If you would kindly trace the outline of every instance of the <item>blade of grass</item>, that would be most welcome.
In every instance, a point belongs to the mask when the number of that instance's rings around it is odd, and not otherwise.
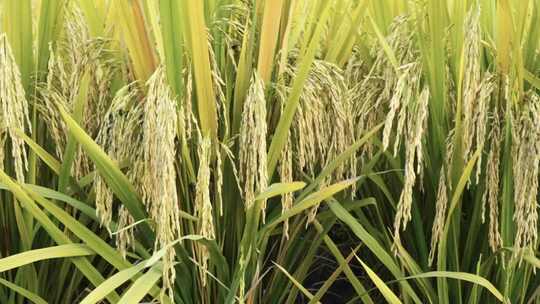
[[[66,245],[62,245],[45,248],[31,250],[27,251],[0,259],[0,272],[2,272],[16,268],[39,261],[50,259],[83,256],[92,255],[96,253],[84,244],[67,244]]]
[[[350,261],[360,247],[359,245],[353,249],[349,255],[343,262],[339,261],[339,265],[336,269],[324,283],[315,294],[308,304],[314,304],[319,302],[325,294],[335,282],[338,278],[341,273],[344,272],[350,262]],[[327,238],[327,236],[324,237]]]
[[[400,74],[399,65],[396,56],[394,52],[389,45],[375,22],[369,13],[367,16],[369,21],[370,21],[372,28],[375,33],[379,43],[386,54],[392,66],[397,74]]]
[[[278,37],[282,11],[284,0],[266,0],[264,3],[264,11],[262,21],[257,68],[259,75],[264,83],[267,84],[270,80],[273,66],[276,47],[278,41]]]
[[[112,292],[126,282],[129,281],[145,269],[156,265],[166,252],[166,248],[164,248],[155,253],[152,257],[134,266],[125,269],[120,271],[106,280],[105,282],[98,286],[83,299],[79,304],[92,304],[97,303],[107,296],[108,294]]]
[[[189,52],[191,54],[197,99],[198,113],[203,136],[209,136],[215,138],[217,135],[217,114],[216,105],[210,60],[210,55],[208,45],[208,36],[204,18],[204,1],[182,1],[186,28],[184,28]]]
[[[319,186],[319,184],[337,168],[344,162],[348,159],[373,136],[383,127],[383,122],[373,128],[368,132],[361,138],[339,155],[327,165],[323,169],[315,179],[303,190],[298,199],[301,199],[310,193]]]
[[[162,268],[162,264],[156,264],[147,271],[147,272],[134,282],[134,283],[123,295],[118,304],[126,304],[139,303],[149,292],[160,279],[163,274]]]
[[[3,31],[6,32],[10,46],[16,61],[19,66],[20,73],[23,86],[26,92],[27,96],[31,96],[31,88],[30,77],[34,70],[34,66],[33,47],[32,42],[33,38],[32,31],[32,13],[31,15],[32,4],[32,0],[22,0],[18,1],[3,1]]]
[[[113,21],[117,23],[122,35],[122,37],[126,44],[132,63],[136,78],[144,82],[149,79],[156,68],[156,59],[153,50],[148,32],[145,25],[145,21],[139,1],[117,0],[111,3],[113,11],[116,17]]]
[[[272,219],[263,227],[262,231],[269,231],[278,224],[320,203],[325,200],[330,198],[337,193],[349,187],[359,180],[356,178],[339,182],[324,188],[309,195],[297,203],[296,203],[289,209],[284,211],[278,218]]]
[[[76,219],[63,210],[34,191],[29,186],[22,185],[22,187],[30,196],[34,201],[40,205],[61,222],[75,235],[79,238],[94,251],[117,269],[122,270],[132,266],[129,262],[123,258],[117,250],[109,245],[98,235],[92,232],[89,228],[82,224]],[[156,288],[152,288],[151,292],[155,297],[160,291]]]
[[[38,40],[37,51],[37,68],[38,76],[41,80],[45,75],[47,68],[50,52],[49,45],[51,44],[54,48],[54,43],[58,34],[60,31],[63,18],[65,4],[65,0],[43,0],[41,3],[41,10],[39,16],[39,23],[37,35]]]
[[[378,260],[382,262],[389,271],[398,279],[404,277],[400,268],[392,258],[386,249],[381,246],[374,237],[370,235],[360,223],[345,209],[335,200],[329,200],[327,203],[334,214],[350,228],[353,232],[375,255]],[[410,297],[417,303],[422,303],[412,288],[408,283],[401,285]]]
[[[10,289],[25,297],[27,299],[31,301],[36,304],[47,304],[47,301],[46,301],[42,298],[36,294],[29,291],[0,277],[0,284],[1,284]]]
[[[475,274],[460,272],[436,271],[432,271],[434,272],[429,272],[411,276],[402,279],[405,279],[432,278],[445,278],[454,279],[462,281],[466,281],[483,287],[496,297],[497,299],[503,303],[507,303],[500,291],[490,282],[484,278]]]
[[[357,256],[356,257],[357,259],[360,263],[368,275],[371,280],[379,290],[388,303],[395,304],[400,304],[402,303],[397,296],[384,282],[378,275]]]
[[[146,267],[146,263],[140,263],[136,265],[118,272],[118,273],[110,277],[105,281],[89,293],[79,304],[93,304],[98,303],[110,293],[120,286],[126,282],[130,280],[136,275],[143,271]]]
[[[303,182],[291,182],[289,183],[275,183],[271,185],[265,190],[263,192],[256,196],[255,200],[264,200],[280,195],[297,191],[305,187],[306,184]]]
[[[537,77],[529,71],[528,70],[524,70],[524,78],[534,87],[539,90],[540,90],[540,78]]]
[[[61,164],[55,157],[50,154],[38,144],[31,138],[18,129],[14,129],[17,135],[22,138],[25,142],[38,157],[42,160],[58,175],[60,171]]]
[[[273,262],[273,263],[280,271],[284,273],[295,286],[309,299],[312,300],[314,297],[314,295],[310,292],[299,282],[285,269],[277,263]],[[314,302],[317,303],[321,304],[320,303],[319,301]]]
[[[104,25],[104,20],[103,16],[96,6],[96,2],[92,0],[79,0],[78,2],[81,9],[86,19],[86,23],[88,26],[91,36],[95,37],[99,37],[103,36]]]
[[[437,268],[440,272],[446,270],[447,264],[448,241],[449,239],[448,235],[450,231],[452,216],[454,212],[460,203],[463,192],[472,172],[477,159],[482,151],[482,150],[478,148],[465,167],[458,181],[452,196],[446,219],[443,234],[438,246],[437,263]],[[440,277],[441,279],[437,281],[440,286],[438,287],[439,300],[445,302],[449,300],[448,287],[444,277]]]
[[[36,204],[22,188],[1,170],[0,171],[0,182],[6,185],[18,200],[25,208],[41,225],[55,242],[60,245],[68,244],[72,243],[68,236],[67,236],[58,228]],[[85,257],[72,258],[71,260],[75,265],[95,287],[101,284],[104,280],[101,274],[90,263]],[[116,293],[112,293],[106,298],[115,303],[119,298]]]
[[[511,55],[513,31],[513,26],[511,12],[511,8],[508,0],[502,0],[497,2],[497,18],[496,16],[497,24],[496,22],[497,28],[496,38],[497,48],[497,64],[499,69],[502,74],[506,75],[509,71],[511,59],[510,57]]]
[[[168,0],[159,0],[159,13],[160,17],[161,33],[163,41],[164,55],[164,61],[169,84],[172,89],[174,94],[178,96],[183,96],[183,81],[181,73],[184,64],[183,59],[183,49],[182,22],[175,22],[182,18],[180,5],[180,1]]]

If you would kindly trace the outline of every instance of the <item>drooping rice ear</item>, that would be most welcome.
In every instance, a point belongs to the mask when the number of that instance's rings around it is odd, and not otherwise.
[[[215,156],[214,181],[214,196],[217,208],[218,208],[220,216],[223,216],[223,174],[224,176],[223,169],[223,160],[222,151],[228,149],[224,144],[217,142],[213,145],[213,152]]]
[[[267,131],[266,102],[264,94],[264,84],[260,78],[255,74],[245,102],[240,129],[240,140],[239,170],[240,180],[243,185],[243,196],[245,203],[246,210],[250,208],[255,201],[255,196],[266,189],[268,185],[267,168],[267,156],[266,141]],[[263,214],[267,204],[263,202],[262,206]]]
[[[381,107],[377,106],[378,97],[381,93],[381,87],[375,77],[373,77],[374,69],[370,68],[362,59],[358,49],[356,47],[344,71],[344,76],[348,89],[347,91],[348,99],[352,101],[351,110],[355,124],[355,134],[359,135],[369,131],[386,116],[387,111],[382,111]],[[370,141],[361,148],[358,159],[362,164],[367,160],[371,158],[375,149],[375,144]]]
[[[218,129],[217,131],[224,130],[226,133],[229,132],[229,114],[228,103],[224,92],[225,82],[222,77],[216,58],[216,56],[211,46],[211,42],[209,38],[208,44],[210,58],[212,82],[214,90],[217,111]],[[225,133],[225,137],[229,136]]]
[[[388,43],[387,50],[378,50],[375,62],[362,87],[365,87],[367,92],[377,95],[377,100],[370,110],[388,106],[389,110],[384,118],[383,139],[383,149],[387,149],[393,140],[393,154],[396,155],[403,144],[405,151],[405,170],[404,183],[398,204],[394,224],[394,241],[399,243],[399,232],[404,229],[411,218],[412,194],[417,180],[423,178],[423,150],[422,139],[427,129],[429,90],[421,87],[422,63],[418,61],[419,53],[415,46],[412,34],[408,27],[408,19],[404,17],[397,17],[391,25],[390,34],[387,39]],[[369,82],[374,82],[373,76],[379,77],[385,81],[379,85],[382,89],[378,93]]]
[[[353,144],[356,137],[355,118],[352,110],[354,103],[353,99],[354,95],[350,95],[344,76],[344,71],[334,64],[320,60],[315,60],[312,69],[309,73],[300,97],[300,101],[289,136],[291,143],[291,148],[295,153],[297,162],[295,163],[297,171],[305,172],[313,176],[317,173],[316,171],[323,167]],[[330,181],[342,180],[356,176],[356,157],[353,156],[334,170]],[[286,71],[289,77],[294,78],[296,72],[293,68]]]
[[[193,99],[193,76],[192,69],[188,67],[185,71],[186,77],[186,82],[185,95],[183,99],[183,106],[182,104],[183,111],[183,115],[184,128],[186,136],[186,140],[191,139],[193,132],[193,121],[197,121],[193,119],[195,116],[192,110],[193,110],[192,97]]]
[[[140,92],[136,89],[137,85],[128,85],[118,90],[116,95],[104,116],[95,141],[107,152],[110,157],[118,162],[127,161],[132,164],[136,164],[142,160],[142,146],[140,133],[141,127],[142,109],[139,103],[132,102]],[[102,224],[108,228],[114,212],[113,207],[113,196],[112,192],[100,175],[96,174],[94,178],[95,199],[96,203],[96,210]],[[131,182],[137,185],[137,179],[140,174],[136,173],[137,165],[128,169],[127,175]],[[126,211],[124,215],[120,213],[120,218],[118,226],[119,231],[125,227],[121,223],[129,224],[132,220],[127,218],[129,215]],[[120,251],[126,251],[124,245],[130,245],[129,238],[124,241],[118,241]],[[118,238],[123,238],[121,233]]]
[[[279,165],[279,171],[280,181],[286,183],[293,181],[293,168],[292,159],[291,140],[289,135],[287,142],[283,150]],[[293,205],[293,197],[292,193],[284,193],[281,198],[282,208],[282,213],[290,209]],[[284,235],[287,240],[289,238],[288,231],[289,223],[288,219],[284,221]]]
[[[478,92],[481,80],[481,68],[480,63],[481,47],[480,49],[481,37],[479,19],[479,10],[471,10],[467,15],[465,22],[465,26],[468,30],[464,42],[463,49],[463,79],[461,84],[463,93],[462,94],[462,125],[464,137],[463,140],[463,159],[469,154],[472,148],[474,135],[474,122],[475,111],[480,111],[476,104]]]
[[[444,225],[446,221],[446,214],[448,202],[447,184],[446,175],[446,171],[444,167],[441,167],[437,194],[436,207],[436,212],[435,217],[432,228],[431,246],[428,261],[431,266],[434,259],[438,244],[441,239],[444,229]]]
[[[468,30],[464,43],[463,67],[462,94],[461,98],[462,108],[462,124],[463,144],[462,157],[465,162],[467,162],[473,150],[483,147],[487,136],[488,115],[490,101],[494,86],[493,76],[488,73],[482,76],[481,61],[482,57],[481,46],[482,40],[480,22],[480,10],[477,8],[471,10],[467,15],[465,22],[465,26]],[[476,182],[479,181],[482,165],[482,153],[476,163]]]
[[[414,187],[418,176],[422,177],[423,173],[423,153],[422,140],[426,128],[428,115],[428,109],[429,91],[425,89],[414,99],[411,98],[414,91],[407,93],[407,103],[403,106],[408,108],[407,113],[401,114],[407,117],[407,126],[404,127],[404,123],[398,122],[398,130],[400,125],[408,130],[405,137],[405,172],[403,189],[401,193],[397,208],[394,224],[394,236],[398,235],[401,229],[405,229],[411,218],[412,196]]]
[[[448,199],[452,189],[451,174],[449,169],[454,152],[455,133],[453,129],[448,135],[446,140],[445,159],[443,164],[440,169],[436,204],[435,216],[432,228],[431,246],[428,261],[430,266],[435,258],[435,254],[438,248],[437,247],[443,236],[445,227],[444,225],[447,223],[447,219]]]
[[[485,221],[485,208],[486,202],[489,206],[489,230],[488,235],[490,248],[494,252],[503,246],[502,239],[500,232],[499,221],[499,191],[500,183],[499,178],[501,145],[502,139],[500,126],[499,115],[496,110],[493,115],[489,137],[490,143],[486,167],[486,175],[487,179],[484,193],[482,199],[482,221]]]
[[[109,91],[113,75],[117,70],[115,62],[111,60],[106,47],[107,41],[100,38],[90,38],[88,27],[78,6],[73,3],[66,3],[64,11],[63,33],[54,44],[50,46],[50,52],[46,84],[38,83],[39,88],[38,92],[37,107],[41,112],[41,116],[47,125],[50,135],[55,142],[56,153],[59,158],[63,159],[69,133],[55,108],[55,104],[61,104],[71,112],[75,111],[77,100],[82,97],[86,100],[77,121],[92,138],[96,136],[102,124],[101,121],[110,102]],[[78,149],[75,154],[71,168],[72,175],[79,178],[89,173],[92,166],[87,156]],[[84,87],[84,93],[80,90]]]
[[[538,185],[538,179],[540,160],[540,97],[535,93],[531,93],[525,98],[523,106],[520,112],[516,113],[516,118],[512,134],[513,139],[512,146],[514,187],[514,199],[515,203],[514,220],[516,224],[516,234],[514,243],[517,249],[515,256],[520,256],[524,251],[536,248],[538,237],[537,221],[538,221],[537,201]]]
[[[199,220],[198,223],[198,234],[206,238],[211,239],[215,239],[215,231],[213,217],[212,204],[210,200],[210,180],[211,174],[210,165],[212,153],[211,140],[209,137],[199,138],[198,152],[199,158],[199,167],[197,177],[195,200],[195,213]],[[203,286],[205,286],[207,282],[207,276],[209,253],[205,245],[201,245],[197,244],[198,255],[199,261],[202,267],[199,272]]]
[[[25,177],[24,173],[27,169],[27,155],[23,139],[17,136],[16,130],[32,132],[29,118],[28,107],[19,69],[11,50],[6,34],[0,34],[0,145],[0,168],[3,168],[4,154],[4,145],[7,139],[10,139],[11,149],[11,156],[14,161],[14,169],[17,180],[24,183]]]
[[[136,166],[139,166],[138,172],[142,173],[140,182],[143,201],[149,211],[150,218],[156,223],[156,248],[163,248],[178,239],[181,232],[180,225],[180,211],[176,183],[176,170],[175,166],[176,150],[177,118],[176,103],[167,84],[163,67],[158,67],[146,83],[147,89],[147,96],[143,103],[144,114],[142,126],[142,138],[143,154],[142,161]],[[173,284],[176,274],[174,268],[175,253],[173,248],[169,248],[164,258],[164,274],[163,279],[165,288],[172,297]]]
[[[135,242],[135,238],[134,229],[129,227],[133,225],[135,222],[132,216],[127,209],[123,206],[121,206],[118,212],[118,230],[116,240],[116,246],[120,252],[125,259],[127,255],[127,249],[134,246]]]

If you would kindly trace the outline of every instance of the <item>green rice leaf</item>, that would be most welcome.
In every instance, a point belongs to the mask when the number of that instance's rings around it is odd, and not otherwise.
[[[330,198],[337,193],[349,187],[358,181],[357,177],[356,179],[345,180],[323,188],[322,189],[311,194],[297,203],[294,204],[291,209],[286,210],[276,219],[270,221],[266,226],[268,229],[275,226],[279,223],[284,221],[299,213],[312,207]]]
[[[31,138],[25,134],[20,130],[14,129],[17,135],[22,138],[37,156],[38,155],[57,175],[60,171],[61,163],[53,156],[40,146]]]
[[[153,254],[151,258],[141,262],[138,264],[120,271],[106,280],[105,282],[98,286],[83,299],[80,304],[93,304],[97,303],[107,296],[107,295],[126,282],[130,280],[147,268],[152,267],[157,264],[166,252],[166,247]]]
[[[31,250],[27,251],[0,259],[0,272],[2,272],[16,268],[39,261],[50,259],[72,257],[92,255],[96,253],[84,244],[67,244],[65,245],[55,246],[51,247]]]
[[[292,182],[288,183],[275,183],[271,185],[264,191],[258,195],[255,199],[256,200],[263,200],[271,198],[276,196],[281,195],[292,192],[297,191],[305,187],[306,184],[303,182]]]
[[[299,282],[284,268],[278,264],[274,262],[273,263],[275,267],[276,267],[287,276],[292,283],[309,299],[312,300],[314,297],[314,295],[310,292]],[[320,304],[320,302],[318,301],[314,302]]]
[[[358,260],[359,261],[371,280],[379,290],[384,297],[387,301],[388,303],[395,304],[400,304],[402,303],[397,296],[371,268],[364,263],[361,259],[356,256]]]
[[[46,304],[48,303],[44,299],[32,292],[8,281],[4,279],[0,278],[0,284],[1,284],[10,289],[21,295],[27,299],[31,301],[36,304]]]
[[[55,242],[60,245],[68,244],[72,243],[69,237],[62,232],[48,217],[42,210],[38,208],[36,204],[31,197],[27,194],[23,188],[6,175],[4,171],[0,170],[0,183],[4,183],[17,199],[25,208],[41,225]],[[71,259],[71,260],[76,266],[95,287],[101,284],[104,280],[102,276],[94,266],[84,257],[79,257]],[[119,297],[115,292],[106,297],[113,302],[116,302]]]
[[[126,304],[139,303],[149,292],[160,279],[163,273],[161,264],[156,264],[147,271],[147,272],[134,282],[134,283],[123,295],[118,304]]]
[[[378,260],[382,262],[389,271],[398,279],[403,278],[404,276],[400,268],[385,248],[382,247],[379,243],[356,219],[335,200],[331,200],[327,202],[330,208],[339,219],[349,226],[355,235],[371,250]],[[411,296],[416,303],[422,303],[422,302],[408,283],[404,283],[403,287],[407,294]]]
[[[504,297],[496,287],[490,282],[484,278],[475,274],[460,272],[438,271],[434,271],[406,277],[402,279],[432,278],[448,278],[453,279],[470,282],[477,285],[481,286],[485,288],[499,300],[504,303],[506,303]]]

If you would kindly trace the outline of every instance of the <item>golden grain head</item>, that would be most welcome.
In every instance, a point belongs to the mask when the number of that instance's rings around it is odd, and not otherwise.
[[[202,236],[208,239],[215,239],[215,232],[213,214],[213,209],[210,197],[211,160],[212,156],[212,143],[210,137],[204,137],[199,140],[198,150],[199,160],[199,167],[197,177],[195,200],[195,214],[199,220],[198,225],[198,233]],[[198,257],[201,265],[202,266],[199,272],[203,285],[205,287],[208,268],[209,252],[205,245],[197,246],[199,253]]]
[[[495,252],[497,250],[503,245],[500,233],[499,220],[499,195],[500,183],[499,179],[500,171],[500,152],[502,139],[501,136],[500,123],[498,119],[498,113],[494,113],[489,138],[490,143],[486,167],[486,176],[487,178],[484,192],[482,198],[483,209],[482,216],[482,221],[484,221],[485,215],[484,217],[486,201],[489,206],[489,228],[488,237],[491,250]]]
[[[243,184],[243,195],[247,210],[252,206],[256,195],[266,189],[268,185],[267,168],[267,150],[266,146],[267,126],[266,100],[264,94],[264,85],[261,79],[255,74],[244,105],[240,130],[239,145],[240,145],[239,162],[239,171],[240,179]],[[267,204],[263,203],[263,213]]]
[[[0,34],[0,122],[0,151],[0,168],[3,168],[4,154],[4,147],[7,137],[11,145],[11,156],[14,161],[15,173],[18,181],[24,182],[27,168],[27,155],[24,142],[16,133],[17,130],[24,132],[27,131],[31,132],[31,125],[28,112],[28,105],[25,92],[23,87],[19,69],[12,52],[6,34]]]
[[[177,195],[175,162],[176,154],[177,110],[176,103],[172,97],[170,89],[166,83],[164,71],[160,66],[146,83],[147,95],[143,105],[142,142],[143,152],[141,161],[135,165],[141,167],[137,171],[141,173],[139,184],[141,188],[143,200],[156,227],[156,248],[162,248],[174,242],[180,235],[180,203]],[[176,275],[174,267],[175,252],[173,248],[169,248],[164,260],[164,284],[171,294],[174,281]]]
[[[540,160],[540,97],[535,93],[531,93],[525,101],[526,103],[515,115],[515,123],[512,132],[513,142],[512,153],[513,159],[514,195],[515,206],[514,219],[517,229],[515,239],[515,245],[520,251],[524,249],[532,249],[536,247],[538,238],[538,231],[537,227],[538,215],[537,207],[538,179]]]

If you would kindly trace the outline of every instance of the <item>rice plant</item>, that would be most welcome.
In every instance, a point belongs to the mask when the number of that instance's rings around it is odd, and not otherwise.
[[[0,303],[497,303],[540,303],[538,236],[538,191],[540,154],[540,0],[272,0],[0,0]]]

